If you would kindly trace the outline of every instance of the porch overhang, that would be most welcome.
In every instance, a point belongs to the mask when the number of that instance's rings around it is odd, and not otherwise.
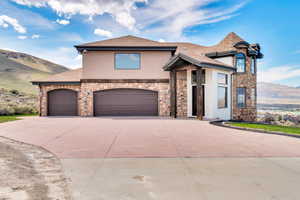
[[[179,53],[171,58],[165,65],[163,68],[166,71],[171,71],[175,68],[179,66],[183,66],[185,64],[190,64],[200,68],[205,67],[203,68],[208,68],[219,69],[229,71],[233,71],[237,70],[233,67],[228,66],[224,64],[225,65],[220,64],[212,63],[207,62],[192,58],[192,57]]]

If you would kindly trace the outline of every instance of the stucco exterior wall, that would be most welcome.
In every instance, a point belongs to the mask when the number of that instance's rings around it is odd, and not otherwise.
[[[122,51],[122,53],[140,53],[141,57],[141,64],[140,69],[132,70],[128,69],[124,70],[115,69],[115,53],[119,53],[112,51],[90,51],[83,54],[83,70],[82,79],[165,79],[169,78],[169,73],[163,70],[162,66],[164,66],[171,57],[171,52],[165,51],[141,51],[137,52],[133,51]]]
[[[210,78],[208,83],[207,81],[207,86],[209,86],[209,88],[205,91],[209,94],[210,94],[207,98],[207,104],[211,104],[212,108],[210,112],[208,113],[212,114],[207,118],[214,119],[231,120],[231,97],[232,99],[231,90],[231,72],[227,71],[217,70],[210,70],[210,74],[209,72],[208,74]],[[218,105],[218,85],[219,87],[218,80],[218,73],[222,73],[227,75],[228,79],[227,90],[227,107],[225,108],[219,108]]]
[[[215,58],[215,60],[222,62],[228,65],[233,65],[234,61],[233,58],[235,57],[231,56],[226,56],[228,57]]]

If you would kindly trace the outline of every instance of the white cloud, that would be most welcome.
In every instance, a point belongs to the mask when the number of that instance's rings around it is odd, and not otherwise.
[[[34,34],[30,37],[33,39],[36,39],[40,38],[40,35],[36,34]]]
[[[23,0],[12,0],[15,2],[21,5],[31,6],[40,7],[44,6],[45,4],[45,2],[43,0],[39,1]]]
[[[154,0],[149,6],[141,9],[136,10],[133,14],[138,21],[137,22],[141,30],[160,36],[164,36],[173,39],[177,40],[182,37],[185,29],[198,25],[209,24],[215,23],[229,19],[236,15],[235,12],[239,10],[244,4],[244,3],[237,4],[230,7],[221,7],[207,8],[206,6],[216,1],[217,0],[173,0],[171,4],[170,1],[164,0]]]
[[[112,37],[112,33],[109,31],[97,28],[97,29],[94,30],[94,34],[101,36],[108,37]]]
[[[18,35],[18,39],[25,40],[23,39],[27,39],[27,36],[23,35],[19,36]]]
[[[10,25],[16,30],[14,31],[17,31],[19,33],[26,33],[26,28],[19,24],[18,20],[14,18],[10,17],[6,15],[0,15],[0,26],[5,27],[3,28],[7,28],[9,24]]]
[[[160,39],[157,41],[161,42],[165,42],[165,40],[164,39]]]
[[[67,18],[77,14],[81,15],[85,15],[92,19],[96,16],[100,16],[108,13],[114,21],[118,23],[118,25],[136,33],[143,32],[144,35],[149,35],[157,37],[167,37],[173,39],[182,38],[185,29],[197,25],[216,23],[222,21],[227,20],[237,15],[237,11],[244,5],[247,0],[240,0],[241,4],[231,4],[231,6],[227,6],[221,5],[217,7],[209,7],[206,6],[219,0],[154,0],[149,1],[147,0],[42,0],[38,1],[34,0],[10,0],[23,5],[41,7],[49,7],[56,12],[59,16],[63,16]],[[135,3],[138,2],[148,4],[142,7],[136,7]],[[102,25],[102,28],[112,30],[114,29]]]
[[[266,70],[258,71],[258,81],[261,82],[272,82],[284,80],[297,77],[300,77],[300,67],[294,66],[278,66],[280,67],[275,67],[269,68]]]
[[[62,20],[58,19],[56,21],[57,23],[62,25],[66,25],[70,24],[70,21],[69,20],[61,19]]]
[[[3,23],[1,26],[4,28],[7,28],[9,25],[7,23]]]
[[[39,7],[43,7],[47,6],[54,10],[60,16],[64,15],[68,17],[76,14],[85,15],[91,19],[95,16],[100,15],[107,13],[111,15],[119,24],[126,27],[131,30],[134,30],[135,20],[131,14],[132,10],[136,9],[135,4],[137,2],[147,2],[147,0],[117,0],[119,1],[113,0],[88,0],[90,1],[82,0],[41,0],[37,2],[36,0],[10,0],[22,5]]]
[[[39,14],[35,11],[31,9],[25,9],[19,6],[16,6],[6,0],[5,1],[1,0],[0,1],[0,7],[1,9],[0,14],[9,16],[18,20],[20,25],[21,24],[25,27],[30,27],[30,29],[41,30],[52,30],[58,25],[44,17]],[[34,1],[37,2],[39,1]]]

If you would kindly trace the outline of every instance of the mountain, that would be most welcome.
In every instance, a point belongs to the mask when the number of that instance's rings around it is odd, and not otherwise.
[[[23,53],[4,50],[0,50],[0,88],[3,88],[11,90],[15,89],[21,92],[32,94],[37,94],[37,87],[33,85],[29,82],[36,79],[45,78],[50,75],[70,70],[65,67],[48,61],[43,59]]]
[[[257,93],[258,103],[263,104],[300,104],[300,88],[287,86],[285,85],[276,84],[272,83],[260,82],[257,85]]]

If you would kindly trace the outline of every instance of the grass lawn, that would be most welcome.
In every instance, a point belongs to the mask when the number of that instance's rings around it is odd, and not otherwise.
[[[20,115],[5,116],[0,116],[0,123],[9,122],[9,121],[22,120],[18,117],[33,116],[37,116],[37,114],[18,114]]]
[[[276,125],[273,125],[257,124],[248,123],[232,122],[227,123],[232,126],[235,126],[245,128],[249,128],[262,130],[267,131],[281,132],[285,133],[292,134],[300,135],[300,128],[298,127],[292,127]]]

